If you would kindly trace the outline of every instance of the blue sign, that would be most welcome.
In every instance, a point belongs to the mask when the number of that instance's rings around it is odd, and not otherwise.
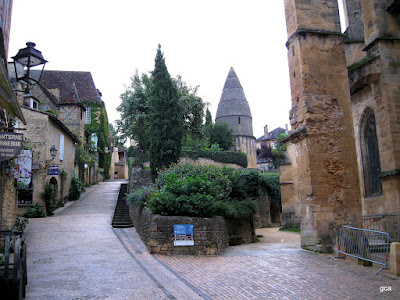
[[[194,241],[193,224],[174,224],[174,246],[194,246]]]
[[[174,235],[193,235],[193,224],[174,224]]]
[[[47,175],[59,175],[59,166],[49,166],[47,170]]]

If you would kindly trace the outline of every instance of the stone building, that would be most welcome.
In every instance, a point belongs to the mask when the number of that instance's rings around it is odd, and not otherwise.
[[[41,79],[41,84],[57,99],[58,105],[57,107],[60,120],[87,145],[85,150],[90,150],[96,155],[97,160],[94,166],[87,165],[84,174],[81,179],[86,184],[91,184],[98,181],[98,176],[110,177],[109,171],[110,167],[111,155],[108,151],[110,144],[108,134],[108,123],[107,114],[104,103],[101,99],[101,93],[96,87],[90,72],[72,71],[57,71],[45,70]]]
[[[247,154],[248,160],[248,168],[256,168],[256,140],[253,134],[253,130],[252,117],[249,105],[246,99],[243,89],[237,76],[233,68],[231,68],[225,83],[217,110],[215,122],[226,122],[232,130],[235,138],[234,146],[232,147],[234,151],[241,151]]]
[[[41,194],[44,192],[45,184],[49,183],[56,186],[57,192],[57,202],[67,201],[68,199],[72,177],[75,177],[76,172],[78,171],[75,167],[75,145],[81,141],[52,113],[22,105],[21,108],[27,121],[27,125],[18,124],[18,128],[24,133],[24,137],[28,142],[28,147],[31,151],[31,164],[32,168],[30,182],[27,186],[21,187],[18,194],[18,213],[21,214],[37,203],[45,211],[46,204]],[[54,158],[51,157],[50,148],[54,146],[58,150]]]
[[[0,132],[13,132],[11,120],[12,117],[18,117],[24,124],[25,121],[24,115],[19,107],[13,87],[9,79],[6,62],[7,62],[8,54],[12,8],[13,0],[5,0],[0,2],[0,89]],[[8,172],[10,164],[10,160],[1,158],[0,161],[0,230],[11,229],[15,222],[17,209],[17,195],[12,176]]]
[[[112,149],[111,167],[110,172],[111,173],[113,177],[111,178],[116,179],[128,179],[129,176],[128,172],[127,153],[126,149],[116,146]]]
[[[282,128],[283,127],[278,127],[273,130],[269,132],[268,130],[268,126],[266,124],[264,127],[264,135],[256,139],[256,148],[260,148],[262,143],[263,144],[267,144],[272,148],[276,145],[277,141],[281,134],[288,134],[288,129],[286,124],[286,129]]]
[[[334,233],[340,225],[349,224],[387,231],[394,237],[399,235],[400,195],[400,99],[400,17],[400,3],[396,0],[344,0],[347,30],[341,34],[337,0],[308,1],[304,0],[285,0],[285,7],[288,37],[287,45],[292,95],[292,106],[290,117],[293,132],[287,140],[288,155],[292,164],[281,166],[282,202],[283,210],[282,223],[301,223],[302,246],[329,252],[334,244]]]

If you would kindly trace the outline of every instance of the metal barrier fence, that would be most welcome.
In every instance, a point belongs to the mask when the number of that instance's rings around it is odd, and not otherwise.
[[[338,249],[338,255],[342,254],[350,256],[375,263],[383,266],[374,274],[378,274],[383,269],[388,269],[388,258],[390,246],[390,238],[388,233],[373,230],[363,229],[347,226],[342,226],[340,230]],[[338,258],[345,258],[341,256],[336,256],[331,259]]]

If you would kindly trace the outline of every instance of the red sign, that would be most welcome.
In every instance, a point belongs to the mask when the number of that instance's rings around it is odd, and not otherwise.
[[[9,160],[17,156],[22,148],[23,144],[23,134],[21,133],[16,133],[0,132],[0,162],[2,161]]]

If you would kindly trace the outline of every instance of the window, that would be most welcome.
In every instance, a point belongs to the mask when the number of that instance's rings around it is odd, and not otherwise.
[[[60,143],[59,158],[61,160],[63,160],[64,150],[64,135],[60,135]]]
[[[90,124],[91,122],[91,107],[86,107],[85,123],[86,124]]]
[[[364,183],[365,197],[371,197],[376,196],[382,194],[382,190],[381,183],[379,176],[381,171],[380,168],[380,164],[379,149],[376,128],[375,118],[373,110],[371,108],[367,108],[365,111],[361,121],[360,134],[360,139],[362,162],[362,166]]]
[[[91,138],[91,148],[93,151],[97,151],[97,148],[98,138],[96,133],[92,133]]]

